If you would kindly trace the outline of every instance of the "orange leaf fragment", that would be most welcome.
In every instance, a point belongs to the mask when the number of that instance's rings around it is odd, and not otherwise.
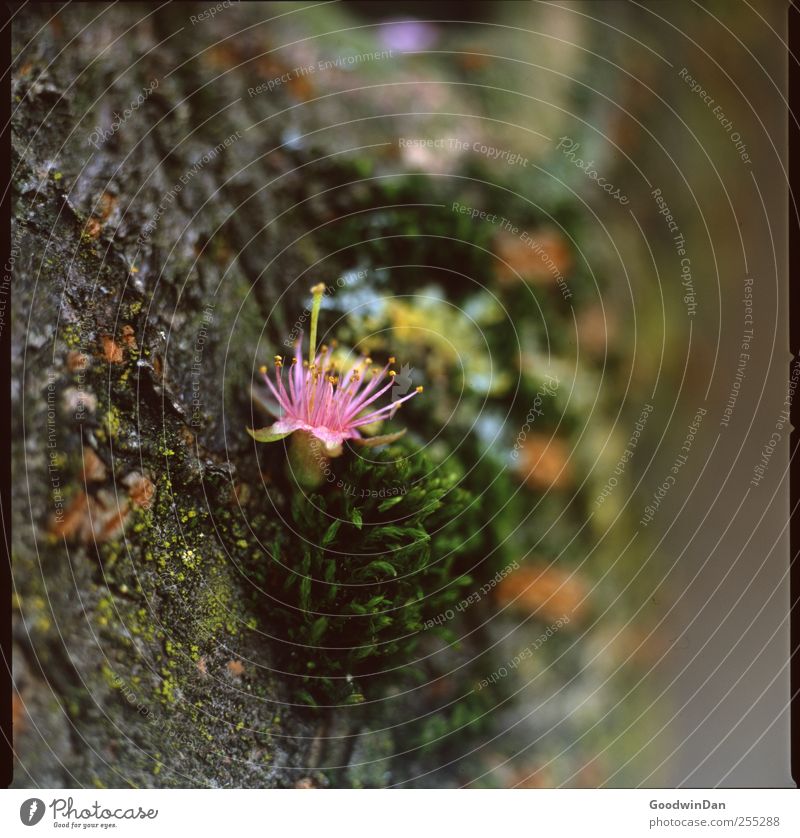
[[[122,349],[111,336],[106,335],[102,337],[103,352],[103,356],[108,363],[119,364],[123,363],[123,351]]]
[[[547,622],[553,622],[566,617],[569,621],[580,620],[588,609],[588,587],[581,577],[574,573],[543,564],[534,564],[521,567],[503,579],[496,589],[495,597],[500,606],[507,606],[525,614],[535,614]]]
[[[541,433],[529,435],[520,448],[516,469],[519,475],[531,489],[545,491],[551,488],[558,490],[566,488],[573,483],[574,473],[568,445],[560,438]]]

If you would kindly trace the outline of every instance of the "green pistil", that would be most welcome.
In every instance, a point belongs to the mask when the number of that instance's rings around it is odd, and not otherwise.
[[[322,298],[325,292],[325,286],[322,282],[312,288],[313,299],[311,311],[310,343],[309,346],[309,366],[311,367],[314,363],[316,351],[317,327]]]

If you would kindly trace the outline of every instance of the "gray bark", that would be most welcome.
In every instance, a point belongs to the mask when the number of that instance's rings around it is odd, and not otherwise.
[[[268,257],[291,276],[292,260],[278,255],[295,230],[290,216],[278,229],[264,225],[294,203],[300,191],[296,176],[285,188],[261,189],[302,162],[291,151],[259,156],[279,144],[292,118],[273,119],[246,137],[249,125],[275,116],[287,103],[280,93],[250,100],[245,91],[247,53],[257,54],[257,37],[248,35],[192,60],[200,40],[215,41],[212,27],[188,27],[189,8],[87,5],[82,8],[27,7],[15,17],[13,98],[14,304],[13,315],[15,672],[15,785],[151,786],[156,785],[292,786],[307,775],[317,723],[281,705],[281,678],[270,673],[268,648],[249,622],[233,532],[246,536],[242,500],[248,481],[260,479],[242,424],[250,409],[247,386],[266,315],[280,299],[279,270],[261,275]],[[157,46],[182,25],[188,28],[165,48]],[[221,516],[231,527],[223,537],[214,526]],[[232,68],[233,72],[206,88],[204,83]],[[303,207],[304,223],[320,206]]]

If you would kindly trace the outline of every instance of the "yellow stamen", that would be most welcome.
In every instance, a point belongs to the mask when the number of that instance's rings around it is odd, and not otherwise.
[[[393,364],[396,363],[396,358],[393,356],[392,356],[388,358],[388,362],[389,364]]]
[[[423,386],[419,386],[415,388],[417,393],[421,393],[424,391],[424,387]]]
[[[266,374],[267,372],[267,366],[263,365],[261,367],[260,365],[259,372],[262,374]]]

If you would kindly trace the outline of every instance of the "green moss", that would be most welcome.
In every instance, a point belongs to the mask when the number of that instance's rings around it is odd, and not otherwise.
[[[66,323],[62,330],[62,338],[64,342],[69,349],[76,349],[80,347],[81,341],[81,330],[78,324],[72,323]]]
[[[105,596],[100,599],[96,606],[96,622],[102,627],[107,627],[115,618],[116,613],[113,599],[109,596]]]
[[[370,463],[357,457],[342,458],[341,470],[326,489],[308,498],[297,492],[287,511],[288,527],[273,530],[271,556],[262,556],[260,565],[252,570],[269,591],[269,602],[255,602],[271,633],[283,639],[276,647],[280,668],[295,673],[295,694],[309,705],[327,701],[362,702],[366,694],[378,694],[398,678],[413,656],[424,621],[457,600],[461,589],[473,581],[460,570],[460,563],[469,551],[472,539],[462,515],[472,496],[456,486],[456,474],[438,476],[430,460],[408,447],[398,446],[372,457]]]
[[[172,457],[176,455],[176,451],[167,441],[166,436],[162,436],[159,441],[159,444],[156,451],[157,454],[162,457]]]

